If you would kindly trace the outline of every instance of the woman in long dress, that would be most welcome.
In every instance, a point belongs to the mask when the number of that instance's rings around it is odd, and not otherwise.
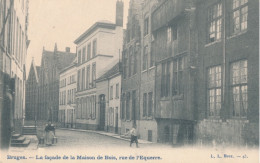
[[[54,133],[55,129],[53,124],[51,124],[51,121],[49,121],[45,128],[45,136],[46,142],[45,140],[47,146],[52,145],[52,141],[54,137],[55,134]]]

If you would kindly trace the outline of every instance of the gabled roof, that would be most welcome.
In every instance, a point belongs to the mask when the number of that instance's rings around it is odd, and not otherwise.
[[[36,66],[34,60],[33,58],[32,61],[30,70],[28,78],[32,72],[31,71],[32,69],[35,75],[36,82],[39,83],[39,78],[38,74],[40,73],[39,70],[40,72],[39,67],[40,66]]]
[[[97,22],[94,24],[81,35],[74,41],[75,44],[79,44],[81,40],[82,42],[82,40],[87,37],[97,29],[99,28],[114,29],[115,29],[116,25],[116,24],[113,23],[108,21],[100,21],[98,22]]]
[[[53,64],[57,65],[58,70],[62,70],[63,69],[72,63],[72,62],[76,56],[76,54],[74,53],[58,51],[54,52],[49,51],[45,50],[44,50],[42,54],[42,60],[44,60],[47,64],[47,68],[50,69],[51,69]],[[44,66],[43,64],[42,66]]]
[[[115,65],[100,77],[95,81],[100,82],[101,82],[101,81],[109,79],[116,75],[120,74],[120,63],[119,62]]]

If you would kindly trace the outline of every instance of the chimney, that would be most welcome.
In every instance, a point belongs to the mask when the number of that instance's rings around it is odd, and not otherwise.
[[[68,52],[70,52],[70,47],[66,47],[66,52],[70,53]]]
[[[117,0],[116,5],[116,25],[119,26],[123,27],[123,22],[124,8],[124,4],[122,0]]]

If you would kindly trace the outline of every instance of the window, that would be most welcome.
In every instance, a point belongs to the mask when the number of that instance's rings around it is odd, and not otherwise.
[[[177,25],[174,25],[172,28],[172,41],[173,41],[177,40],[178,36],[177,35],[178,31],[177,33]]]
[[[220,111],[221,107],[221,66],[216,66],[208,69],[208,104],[209,116],[219,116]]]
[[[156,53],[152,50],[151,49],[150,56],[150,67],[153,67],[155,62],[155,58],[153,57],[155,57],[154,53]]]
[[[173,63],[173,75],[172,79],[173,77],[172,84],[172,93],[173,97],[174,95],[183,94],[184,90],[184,86],[183,85],[184,81],[183,74],[184,68],[188,67],[187,66],[187,57],[184,56],[184,57],[179,58],[174,60]]]
[[[82,62],[85,62],[86,60],[86,47],[84,47],[82,51]]]
[[[148,95],[148,117],[151,117],[152,116],[153,108],[153,92],[149,92]]]
[[[233,33],[237,33],[241,31],[243,31],[247,29],[247,25],[248,9],[248,0],[233,0],[233,6],[232,4],[233,8]]]
[[[143,96],[143,117],[146,117],[147,115],[147,93],[144,93]]]
[[[149,17],[145,19],[144,22],[144,36],[146,36],[149,32]]]
[[[152,130],[148,130],[148,141],[152,142]]]
[[[86,74],[87,72],[86,81],[86,88],[89,89],[90,88],[89,84],[90,86],[90,66],[87,66],[87,70]]]
[[[130,120],[130,105],[129,107],[130,103],[130,92],[128,92],[126,96],[126,119],[129,120]]]
[[[127,51],[125,51],[124,54],[124,59],[123,66],[124,70],[123,71],[123,78],[126,79],[127,75],[127,63],[128,65],[127,56]]]
[[[121,104],[122,102],[121,109],[121,119],[125,119],[125,94],[122,95],[122,99]]]
[[[85,68],[83,68],[82,71],[82,84],[81,82],[82,86],[81,85],[83,91],[84,89],[85,91]]]
[[[133,55],[132,47],[130,47],[129,54],[129,59],[128,63],[129,61],[128,65],[128,69],[129,73],[128,71],[129,78],[131,76],[132,62],[133,57],[132,59]]]
[[[81,70],[78,70],[78,77],[77,84],[77,88],[80,92],[81,89],[80,87],[81,85]]]
[[[78,64],[81,64],[81,49],[78,53]]]
[[[133,73],[133,75],[137,73],[137,54],[133,48],[133,53],[134,59],[133,57],[134,61],[132,62],[134,62]]]
[[[93,63],[92,66],[92,87],[95,88],[96,86],[96,80],[95,82],[96,78],[96,63]]]
[[[94,40],[93,43],[93,51],[92,49],[93,56],[94,58],[97,54],[97,40]]]
[[[232,79],[231,77],[232,85],[232,94],[233,108],[232,112],[234,117],[245,117],[247,116],[248,106],[247,84],[247,60],[241,60],[243,61],[236,62],[231,65],[231,73]]]
[[[143,60],[143,70],[146,70],[147,69],[148,55],[148,46],[146,46],[144,47]]]
[[[162,66],[161,81],[161,97],[164,97],[165,92],[164,94],[165,90],[165,86],[166,76],[165,78],[166,74],[165,73],[166,69],[165,71],[166,67],[165,65],[167,64],[163,63],[162,62]]]
[[[109,116],[110,114],[109,119],[109,125],[112,126],[113,126],[114,118],[114,108],[110,107],[109,112]]]
[[[165,97],[169,96],[170,88],[170,67],[171,63],[169,60],[168,62],[162,63],[162,70],[161,85],[161,97]]]
[[[94,95],[91,97],[93,98],[93,102],[92,113],[92,119],[95,119],[96,117],[96,96]]]
[[[208,9],[208,41],[209,43],[214,42],[221,39],[222,17],[222,5],[220,1],[219,3],[215,4]]]
[[[113,86],[110,86],[110,100],[114,99],[113,98]]]
[[[91,56],[91,43],[89,43],[87,47],[87,60],[90,60]]]
[[[86,99],[87,103],[86,106],[87,110],[86,108],[87,112],[87,119],[89,119],[90,115],[90,111],[91,113],[90,108],[90,97],[88,95]]]
[[[87,106],[86,108],[87,104],[87,100],[86,99],[88,98],[85,97],[83,101],[82,110],[82,117],[83,119],[87,119]]]
[[[170,25],[167,29],[167,43],[170,44],[172,40],[172,28]]]
[[[135,89],[132,93],[132,120],[136,120],[136,92]]]
[[[119,98],[119,84],[116,84],[116,98]]]

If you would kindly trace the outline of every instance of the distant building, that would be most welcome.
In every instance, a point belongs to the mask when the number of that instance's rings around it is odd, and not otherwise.
[[[75,101],[75,97],[77,86],[77,74],[76,65],[76,61],[72,63],[67,67],[60,72],[60,76],[59,81],[60,79],[59,90],[59,122],[62,127],[67,127],[71,128],[75,127],[76,118],[75,113],[76,102]]]
[[[76,128],[89,129],[97,130],[96,129],[104,130],[105,124],[105,108],[100,108],[100,105],[95,105],[100,103],[102,101],[109,101],[108,97],[101,96],[97,97],[96,92],[97,91],[96,84],[96,79],[100,77],[104,72],[104,68],[105,68],[115,62],[118,62],[120,53],[122,50],[123,35],[123,31],[122,22],[118,21],[117,20],[117,24],[112,23],[107,21],[100,21],[91,26],[90,28],[75,40],[74,43],[77,44],[77,86],[76,101],[77,105],[76,110]],[[121,1],[117,1],[117,6],[117,11],[121,11],[118,7],[123,6]],[[118,16],[122,16],[120,14],[116,14],[116,21]],[[124,19],[119,19],[122,21]]]
[[[38,99],[38,95],[39,81],[39,77],[38,75],[40,71],[40,67],[35,65],[34,60],[33,58],[32,61],[31,66],[30,68],[28,78],[26,82],[26,96],[25,113],[25,119],[28,120],[35,120],[37,119],[36,115],[37,117]]]
[[[141,76],[140,78],[141,72],[141,43],[142,45],[141,38],[141,27],[142,13],[141,9],[143,0],[130,0],[129,5],[127,26],[125,38],[124,39],[122,63],[123,72],[122,77],[122,87],[121,110],[121,122],[122,124],[121,129],[121,133],[125,133],[131,129],[134,124],[138,125],[137,126],[137,130],[140,131],[140,126],[139,122],[140,118],[140,88],[141,80],[140,82]]]
[[[102,121],[105,121],[105,131],[111,132],[114,133],[121,134],[121,117],[120,119],[121,111],[120,105],[121,93],[121,80],[120,63],[118,63],[115,65],[99,78],[97,80],[97,96],[100,97],[99,108],[101,109],[105,108],[105,112],[102,112],[102,114],[105,113],[105,119],[102,119]],[[105,97],[107,97],[107,101],[104,101]]]
[[[59,74],[61,70],[70,65],[73,61],[75,57],[75,54],[70,52],[70,48],[66,48],[66,51],[58,51],[57,44],[55,44],[54,51],[48,51],[43,48],[42,54],[41,67],[39,75],[40,84],[39,85],[39,97],[38,114],[37,119],[40,120],[49,120],[57,122],[58,121],[59,101],[59,85],[60,81],[59,79],[60,75]]]

